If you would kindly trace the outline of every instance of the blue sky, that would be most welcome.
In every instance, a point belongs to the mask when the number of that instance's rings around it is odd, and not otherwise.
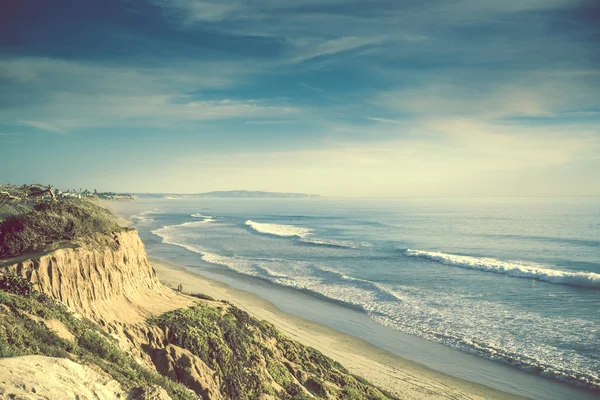
[[[192,192],[239,189],[305,192],[347,196],[493,196],[600,195],[600,7],[596,1],[556,0],[436,0],[432,1],[374,0],[205,1],[197,0],[46,1],[8,0],[0,16],[0,183],[42,182],[67,187],[143,192]]]

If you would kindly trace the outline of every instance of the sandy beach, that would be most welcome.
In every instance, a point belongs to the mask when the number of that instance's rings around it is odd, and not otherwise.
[[[519,397],[505,393],[477,384],[443,374],[380,349],[363,340],[346,334],[325,326],[281,311],[273,304],[252,293],[231,288],[224,284],[187,271],[182,267],[156,260],[151,261],[162,283],[173,288],[182,283],[184,287],[184,292],[205,294],[220,300],[227,300],[257,318],[269,321],[286,334],[304,344],[315,348],[343,365],[352,373],[365,378],[380,387],[404,399],[515,399]]]

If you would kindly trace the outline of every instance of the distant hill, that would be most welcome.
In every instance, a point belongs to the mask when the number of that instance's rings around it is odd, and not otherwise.
[[[272,192],[260,191],[232,190],[234,191],[216,191],[194,194],[184,194],[162,193],[154,193],[136,194],[137,197],[146,198],[159,198],[178,199],[201,198],[317,198],[321,196],[313,194],[293,193]]]

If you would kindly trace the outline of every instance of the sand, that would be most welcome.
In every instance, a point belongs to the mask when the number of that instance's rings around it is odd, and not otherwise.
[[[58,399],[103,400],[112,400],[118,398],[124,399],[126,395],[119,383],[104,373],[64,358],[55,358],[35,355],[0,359],[0,398],[29,400]]]
[[[179,283],[184,283],[184,292],[205,294],[220,300],[227,300],[257,318],[269,321],[288,336],[308,346],[315,348],[343,365],[352,373],[365,378],[377,386],[394,394],[403,399],[515,399],[519,397],[505,393],[477,384],[446,375],[378,348],[363,340],[328,327],[281,311],[273,304],[252,293],[232,288],[226,285],[187,271],[182,267],[155,260],[151,261],[161,282],[175,289]]]

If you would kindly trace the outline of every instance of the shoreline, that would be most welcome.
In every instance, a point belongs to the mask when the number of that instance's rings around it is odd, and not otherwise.
[[[288,336],[303,344],[314,348],[345,366],[351,373],[365,378],[375,385],[403,399],[430,399],[434,398],[475,399],[518,399],[522,397],[499,391],[480,384],[453,377],[401,357],[379,348],[364,340],[339,331],[333,328],[292,315],[279,309],[272,303],[253,293],[230,287],[225,284],[191,272],[182,267],[161,260],[150,259],[160,281],[165,285],[173,288],[182,282],[184,292],[205,294],[220,300],[226,300],[258,319],[270,322]]]

